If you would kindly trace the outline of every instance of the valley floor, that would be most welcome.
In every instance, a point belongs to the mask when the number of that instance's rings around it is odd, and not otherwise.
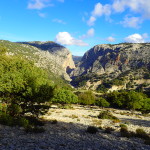
[[[0,125],[0,150],[150,150],[150,145],[145,145],[143,140],[139,138],[131,138],[121,137],[119,132],[120,128],[119,124],[127,124],[129,131],[134,131],[138,128],[142,128],[148,133],[150,133],[150,117],[146,117],[142,116],[138,111],[133,114],[129,111],[113,109],[108,109],[114,115],[119,118],[122,122],[114,123],[113,121],[105,119],[97,119],[97,116],[102,109],[95,107],[86,107],[74,105],[72,109],[60,109],[54,106],[49,111],[45,116],[41,117],[47,120],[45,126],[46,131],[44,133],[34,134],[25,133],[23,129],[18,127],[9,127]],[[92,126],[101,127],[96,134],[91,134],[86,132],[87,126]],[[104,132],[104,128],[109,127],[115,130],[110,134]],[[54,124],[54,119],[58,120],[56,124]]]

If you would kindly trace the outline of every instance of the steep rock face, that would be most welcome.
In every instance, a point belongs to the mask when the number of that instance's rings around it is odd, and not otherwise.
[[[73,55],[72,57],[75,64],[77,66],[80,61],[81,61],[82,57],[83,56],[75,56]]]
[[[68,70],[70,69],[74,69],[75,67],[75,65],[72,58],[72,55],[68,49],[56,43],[48,41],[49,42],[41,42],[35,41],[33,42],[20,42],[23,44],[27,44],[37,48],[41,51],[38,52],[39,57],[40,57],[37,63],[36,63],[37,65],[42,67],[43,66],[51,65],[51,68],[52,72],[53,72],[64,77],[63,78],[67,79],[65,80],[70,80],[70,78],[67,73]]]
[[[150,44],[148,43],[134,44],[125,43],[121,44],[112,45],[108,44],[104,44],[95,46],[91,49],[85,53],[81,61],[78,65],[76,69],[71,73],[71,76],[74,77],[90,73],[95,73],[99,75],[104,74],[110,74],[115,72],[116,76],[123,72],[130,70],[139,68],[144,67],[150,68]]]

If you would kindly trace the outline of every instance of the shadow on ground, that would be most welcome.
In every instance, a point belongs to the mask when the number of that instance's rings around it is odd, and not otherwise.
[[[128,122],[132,124],[141,126],[146,127],[150,127],[150,121],[146,120],[138,119],[133,119],[123,118],[119,118],[124,122]]]
[[[0,126],[0,136],[1,134],[0,143],[0,149],[7,150],[142,150],[140,149],[149,150],[150,146],[144,144],[143,145],[141,140],[139,139],[130,139],[124,138],[110,134],[103,133],[103,132],[104,131],[100,130],[95,134],[91,134],[86,132],[87,126],[80,124],[67,123],[63,122],[59,122],[56,124],[51,124],[51,122],[47,121],[45,125],[45,127],[46,131],[44,133],[34,134],[25,133],[23,129],[7,127],[5,126]]]

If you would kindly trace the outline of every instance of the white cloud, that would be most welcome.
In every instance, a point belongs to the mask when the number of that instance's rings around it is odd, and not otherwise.
[[[107,19],[108,20],[110,19],[108,19],[110,15],[111,13],[111,5],[108,4],[104,5],[100,4],[102,3],[98,3],[96,4],[95,5],[94,10],[92,12],[90,18],[87,22],[87,23],[89,26],[93,26],[95,22],[97,19],[97,17],[101,17],[103,14]]]
[[[104,15],[109,16],[111,13],[111,5],[108,4],[104,5],[100,4],[102,3],[97,3],[95,6],[95,7],[92,13],[92,16],[98,17]]]
[[[124,39],[125,42],[132,43],[144,43],[145,41],[143,36],[139,34],[135,33],[137,34],[134,34],[130,35]]]
[[[121,0],[115,0],[113,4],[112,5],[112,6],[116,13],[117,12],[123,12],[125,10],[125,6],[127,1]]]
[[[28,4],[28,7],[26,8],[31,9],[38,9],[38,10],[42,9],[46,7],[53,6],[50,2],[50,0],[30,0]]]
[[[107,4],[103,5],[100,3],[96,3],[94,7],[94,9],[91,13],[91,15],[87,23],[89,26],[93,26],[98,17],[105,16],[105,17],[107,21],[111,21],[110,19],[110,15],[117,13],[122,13],[126,11],[127,14],[127,12],[133,15],[133,14],[137,16],[138,14],[138,17],[133,17],[135,16],[130,17],[126,17],[125,16],[124,21],[121,22],[122,25],[126,27],[137,28],[141,27],[138,25],[142,24],[145,19],[150,19],[150,0],[115,0],[111,3],[113,4]]]
[[[56,36],[55,41],[63,45],[72,45],[83,46],[87,46],[89,45],[81,40],[76,39],[73,37],[67,32],[59,32]]]
[[[66,22],[62,20],[58,19],[54,19],[51,21],[62,24],[66,24]]]
[[[94,36],[95,32],[94,28],[90,28],[87,32],[87,33],[82,36],[81,35],[81,39],[89,38]]]
[[[88,19],[87,23],[89,26],[93,26],[96,20],[96,18],[92,16],[91,16],[89,20]]]
[[[92,28],[88,30],[87,33],[88,38],[89,37],[93,37],[95,33],[95,32],[94,28]]]
[[[103,5],[101,3],[97,3],[95,6],[95,7],[92,13],[93,16],[102,16],[103,12]]]
[[[123,21],[119,22],[125,27],[137,28],[141,27],[138,25],[142,23],[142,19],[139,17],[128,17],[126,16]]]
[[[139,13],[145,18],[150,18],[150,1],[148,0],[115,0],[112,6],[116,13],[117,12],[123,12],[127,9],[128,9],[129,7],[130,11],[137,13]]]
[[[111,37],[109,37],[105,39],[109,42],[115,42],[115,38],[114,38],[110,36]]]

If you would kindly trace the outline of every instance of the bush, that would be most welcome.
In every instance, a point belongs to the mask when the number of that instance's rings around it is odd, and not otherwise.
[[[122,137],[129,137],[127,138],[131,137],[131,136],[130,132],[129,132],[127,127],[125,126],[120,128],[120,132]]]
[[[139,128],[137,129],[136,130],[136,136],[143,139],[147,140],[150,139],[149,135],[143,130],[144,129]]]
[[[44,122],[38,118],[37,118],[33,116],[26,116],[25,119],[28,120],[29,124],[29,125],[36,126],[44,126]]]
[[[98,118],[101,119],[113,119],[111,120],[115,119],[116,121],[116,119],[120,120],[118,118],[114,116],[108,111],[103,111],[99,113]]]
[[[99,131],[98,130],[97,128],[93,126],[89,126],[86,131],[89,133],[94,134],[95,134]]]
[[[63,105],[66,104],[73,104],[78,103],[78,97],[71,91],[65,89],[59,88],[61,89],[56,88],[54,92],[54,96],[52,100],[53,103],[58,103]]]
[[[101,97],[97,99],[95,103],[97,106],[102,107],[109,107],[110,103],[105,100],[105,99]]]
[[[0,124],[11,126],[13,126],[13,117],[12,117],[8,114],[1,112],[0,115]]]
[[[112,131],[114,131],[114,129],[110,127],[105,128],[105,131],[103,132],[110,134],[111,134]]]
[[[78,95],[79,101],[80,104],[87,105],[91,105],[95,103],[95,95],[90,91],[86,91],[88,92],[81,93]]]
[[[49,81],[46,72],[39,68],[35,66],[32,62],[24,60],[22,58],[11,56],[12,57],[3,55],[2,57],[0,54],[0,99],[2,103],[6,103],[8,107],[7,112],[10,116],[15,117],[22,116],[26,114],[26,113],[30,113],[33,115],[37,116],[43,113],[47,109],[43,104],[48,101],[50,101],[53,95],[53,88],[51,84],[51,81]]]
[[[127,125],[124,124],[120,124],[120,127],[123,128],[127,128]]]
[[[18,124],[23,127],[26,128],[28,125],[29,127],[29,121],[25,118],[21,118],[18,120]]]

